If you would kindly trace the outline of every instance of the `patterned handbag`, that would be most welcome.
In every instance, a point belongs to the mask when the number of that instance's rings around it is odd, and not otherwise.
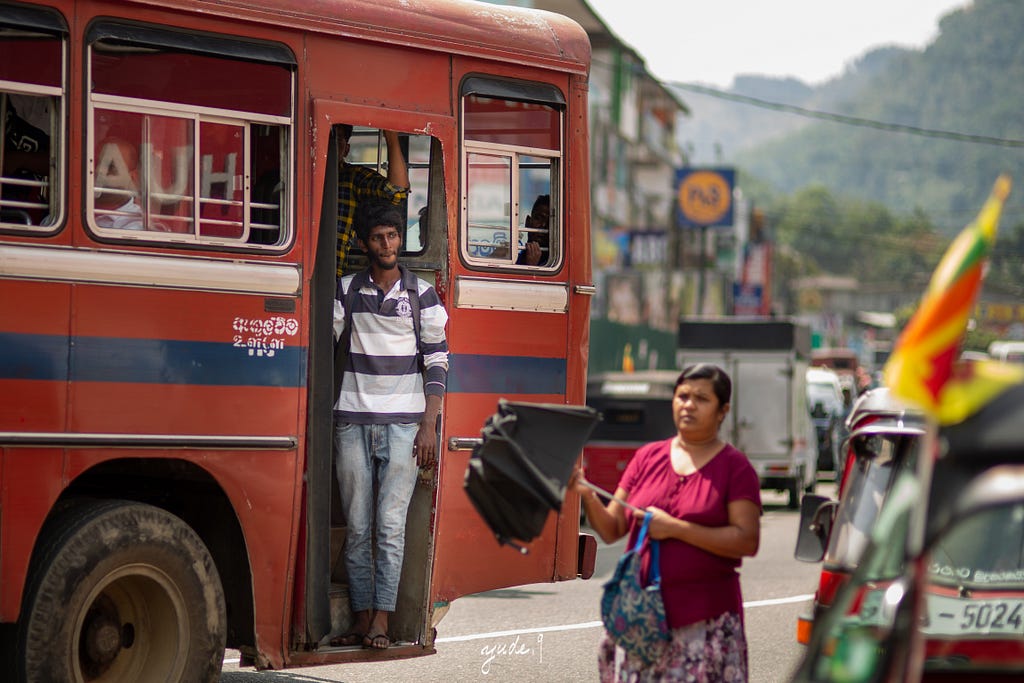
[[[651,555],[649,584],[644,587],[642,579],[641,552],[653,514],[647,512],[633,547],[621,557],[610,580],[604,584],[601,605],[602,620],[609,635],[616,644],[648,666],[659,658],[670,638],[661,591],[661,581],[659,563],[659,543],[655,540],[649,540]]]

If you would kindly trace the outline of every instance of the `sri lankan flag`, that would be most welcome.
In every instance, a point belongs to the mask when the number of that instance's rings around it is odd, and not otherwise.
[[[963,336],[966,331],[971,311],[981,288],[984,266],[995,241],[1000,213],[1012,185],[1006,175],[998,177],[992,192],[975,220],[958,235],[941,260],[915,313],[902,333],[884,369],[884,381],[896,396],[922,409],[942,424],[953,424],[967,417],[1010,384],[1024,379],[1024,373],[1018,368],[985,362],[968,366],[956,365]]]

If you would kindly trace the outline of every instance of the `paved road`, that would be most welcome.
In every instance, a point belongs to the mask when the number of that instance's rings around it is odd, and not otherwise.
[[[598,609],[601,587],[622,551],[623,541],[599,548],[596,573],[592,579],[554,584],[538,584],[465,597],[455,601],[438,628],[437,655],[402,661],[307,668],[281,672],[258,672],[237,668],[237,652],[228,652],[221,683],[367,683],[414,682],[460,683],[480,680],[499,683],[544,682],[588,682],[597,680],[596,650],[601,634]],[[785,496],[764,491],[765,513],[762,519],[762,543],[758,556],[743,563],[742,578],[752,683],[776,683],[787,679],[803,650],[794,640],[796,616],[807,608],[820,566],[798,563],[793,556],[798,514],[784,508]],[[820,493],[834,494],[833,484],[819,483]]]

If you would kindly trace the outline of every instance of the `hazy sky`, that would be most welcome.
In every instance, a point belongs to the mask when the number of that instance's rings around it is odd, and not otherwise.
[[[736,74],[757,74],[775,76],[794,76],[812,85],[841,74],[847,63],[874,47],[893,44],[921,49],[937,35],[939,19],[952,10],[970,5],[969,0],[586,0],[612,30],[643,57],[651,74],[663,80],[704,83],[727,88]]]

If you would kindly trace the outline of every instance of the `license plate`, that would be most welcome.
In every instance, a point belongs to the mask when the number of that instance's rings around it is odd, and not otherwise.
[[[1009,635],[1024,636],[1024,599],[1011,598],[1003,599],[980,599],[960,598],[938,595],[927,595],[927,623],[921,630],[928,635]]]

